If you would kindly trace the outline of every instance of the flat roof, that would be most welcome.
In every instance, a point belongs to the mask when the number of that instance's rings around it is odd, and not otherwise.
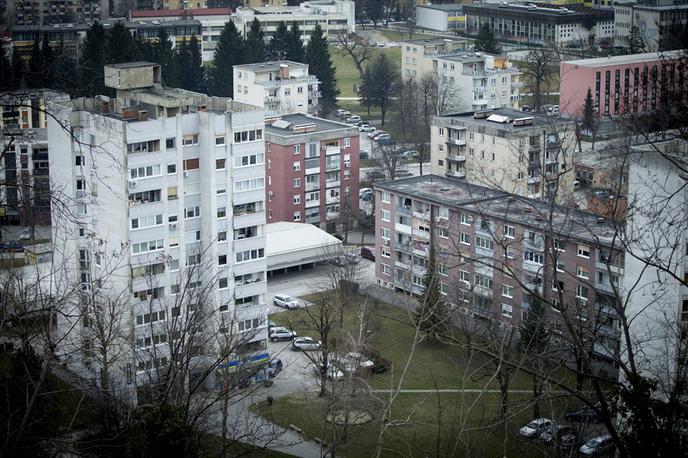
[[[332,254],[342,250],[342,241],[313,225],[306,223],[284,222],[266,223],[266,253],[268,270],[280,269],[320,261]]]
[[[466,43],[467,41],[466,39],[448,38],[439,37],[437,38],[420,39],[410,40],[401,40],[400,43],[412,44],[421,45],[435,45],[449,43]]]
[[[552,231],[559,235],[589,242],[612,244],[614,233],[612,221],[595,214],[568,207],[553,205],[549,202],[533,199],[478,185],[470,184],[464,181],[433,175],[424,175],[410,178],[375,183],[373,187],[415,197],[438,205],[467,210],[488,216],[497,220],[502,220],[545,231]],[[551,227],[548,225],[551,213]]]
[[[445,11],[462,11],[463,7],[463,5],[459,4],[439,4],[435,5],[418,5],[418,8],[425,8],[438,10]]]
[[[264,72],[275,71],[279,71],[282,64],[287,64],[289,68],[306,68],[309,66],[307,64],[286,60],[282,60],[280,61],[270,61],[266,62],[236,65],[233,67],[236,68],[250,70],[256,72],[262,71]]]
[[[511,122],[500,123],[489,120],[486,118],[474,118],[475,111],[438,116],[434,119],[453,119],[459,121],[458,126],[468,125],[473,126],[483,126],[496,129],[512,131],[519,131],[528,130],[532,128],[547,127],[551,127],[553,123],[571,123],[572,121],[564,119],[560,117],[548,117],[542,114],[530,112],[524,112],[511,108],[494,108],[496,109],[483,110],[492,114],[506,117],[510,120],[524,118],[532,118],[532,124],[521,126],[514,126]]]
[[[133,62],[130,62],[110,64],[105,65],[119,69],[134,68],[138,68],[154,66],[159,66],[160,64],[144,61],[137,61]]]
[[[468,13],[474,15],[481,12],[487,15],[496,15],[501,16],[505,15],[525,17],[536,17],[542,19],[553,20],[558,23],[568,23],[581,21],[586,17],[591,15],[596,19],[608,18],[613,20],[614,16],[614,12],[613,8],[593,8],[576,5],[567,5],[559,7],[551,5],[543,5],[506,3],[502,2],[497,4],[468,4],[464,5],[464,10]]]
[[[205,16],[227,16],[231,14],[231,8],[190,8],[188,9],[151,10],[146,10],[140,11],[136,10],[131,12],[131,17],[134,18],[169,17],[182,17]]]
[[[685,51],[679,50],[674,50],[672,51],[656,52],[626,55],[603,57],[599,58],[583,59],[564,61],[565,64],[582,66],[587,67],[600,67],[650,62],[669,59],[677,59],[683,57]]]
[[[291,124],[288,128],[281,128],[266,124],[265,129],[266,134],[287,137],[292,136],[296,136],[313,133],[319,133],[329,131],[340,131],[357,129],[356,127],[349,124],[325,119],[299,113],[293,114],[282,115],[280,119]],[[315,124],[315,130],[307,132],[294,132],[292,126],[306,125],[304,124]]]

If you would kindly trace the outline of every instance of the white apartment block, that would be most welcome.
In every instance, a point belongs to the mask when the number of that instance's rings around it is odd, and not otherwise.
[[[167,331],[174,322],[194,315],[197,311],[189,297],[203,290],[210,312],[201,332],[210,339],[200,350],[191,372],[205,369],[204,363],[217,355],[219,342],[226,333],[249,336],[242,351],[267,358],[265,227],[264,115],[262,109],[226,99],[161,86],[160,65],[142,62],[105,66],[106,85],[117,90],[114,98],[79,99],[59,105],[57,120],[50,120],[51,173],[56,189],[71,201],[73,216],[64,224],[53,224],[53,240],[65,240],[59,255],[73,266],[73,273],[86,296],[96,287],[120,298],[128,337],[124,355],[115,364],[115,381],[133,403],[135,389],[155,380],[155,369],[168,364],[169,344],[176,336]],[[99,371],[87,335],[89,323],[75,323],[63,317],[57,329],[71,331],[63,347],[65,363],[95,379]],[[57,124],[59,120],[69,121],[72,136]],[[102,275],[111,268],[115,272],[101,283]],[[82,350],[74,353],[71,344]]]
[[[434,64],[438,77],[438,86],[441,100],[447,101],[442,109],[443,113],[513,107],[517,109],[522,98],[519,91],[523,84],[520,79],[521,72],[512,65],[507,58],[482,54],[478,52],[461,54],[434,58]]]
[[[556,202],[569,203],[573,193],[573,154],[575,143],[575,124],[570,121],[522,112],[508,108],[435,117],[431,129],[431,174],[442,175],[532,198],[542,198],[547,199],[556,194]]]
[[[434,59],[439,56],[450,55],[464,51],[468,40],[460,39],[434,38],[432,39],[424,39],[404,41],[400,42],[402,54],[401,66],[402,76],[403,79],[415,78],[420,79],[425,75],[434,72],[435,68]]]
[[[241,33],[246,35],[254,18],[259,20],[263,28],[266,38],[269,39],[275,32],[280,23],[285,22],[289,27],[293,22],[297,23],[301,31],[304,43],[308,42],[316,24],[320,25],[326,36],[355,33],[355,3],[350,0],[320,0],[316,1],[306,1],[297,6],[285,6],[281,7],[269,6],[246,8],[238,8],[232,15],[232,19]]]
[[[615,21],[614,36],[616,45],[628,45],[628,37],[630,37],[632,27],[637,27],[640,37],[644,43],[646,52],[658,51],[663,42],[669,37],[673,26],[681,25],[685,27],[688,22],[688,4],[675,4],[647,5],[631,3],[614,3]]]
[[[234,100],[264,108],[266,118],[277,117],[282,115],[295,113],[318,114],[318,102],[321,95],[319,88],[320,83],[315,76],[309,75],[308,65],[290,61],[273,61],[270,62],[240,65],[234,66]]]

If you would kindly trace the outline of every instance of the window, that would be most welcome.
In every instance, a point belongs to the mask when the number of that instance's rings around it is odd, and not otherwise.
[[[344,147],[349,147],[351,143],[351,139],[349,137],[345,137],[344,140]]]
[[[391,221],[391,215],[390,211],[383,209],[381,209],[381,220],[387,222]]]
[[[479,247],[488,250],[493,250],[493,241],[490,239],[485,237],[477,236],[475,238],[475,243],[476,247]]]
[[[293,204],[295,205],[299,205],[301,202],[301,195],[294,195],[293,198]]]
[[[224,218],[227,216],[226,211],[226,207],[218,207],[217,212],[217,218]]]
[[[259,248],[261,249],[245,250],[247,251],[237,252],[235,258],[237,263],[246,262],[251,260],[260,259],[264,258],[264,248]]]
[[[197,145],[198,143],[198,137],[197,133],[192,135],[187,135],[183,136],[182,141],[182,145],[185,146]]]
[[[296,155],[300,154],[301,152],[301,145],[294,145],[293,150],[293,154]]]
[[[256,178],[252,179],[237,181],[234,182],[234,191],[239,192],[252,190],[259,189],[263,189],[265,185],[264,184],[264,178]]]
[[[129,169],[131,180],[150,177],[155,176],[159,176],[161,173],[161,169],[160,165],[151,165],[137,168]]]
[[[589,279],[589,273],[588,269],[582,266],[577,266],[577,276],[584,279]]]
[[[514,291],[514,287],[507,285],[502,285],[502,296],[510,298],[513,298]]]
[[[461,270],[459,272],[459,277],[460,281],[470,284],[470,276],[469,272]]]
[[[194,207],[185,208],[184,211],[184,215],[185,219],[188,219],[200,217],[200,207],[198,206]]]
[[[136,255],[137,254],[141,254],[149,252],[156,251],[164,249],[164,242],[161,238],[160,240],[156,240],[144,242],[136,243],[132,244],[132,254]]]
[[[219,232],[218,233],[218,241],[226,241],[227,239],[227,235],[226,231],[221,231]]]
[[[444,295],[447,295],[448,293],[448,285],[445,283],[440,283],[440,293]]]
[[[438,235],[443,238],[448,238],[449,236],[449,231],[448,227],[438,227]]]
[[[299,188],[301,185],[301,180],[300,178],[297,178],[293,179],[293,187],[295,188]]]
[[[461,224],[468,225],[470,225],[472,220],[472,218],[468,215],[464,213],[461,213],[461,219],[460,217]]]
[[[293,221],[300,221],[301,219],[301,212],[299,211],[297,211],[293,213]]]
[[[171,149],[175,148],[176,142],[176,138],[172,137],[166,139],[166,149]]]
[[[504,236],[508,238],[514,238],[515,236],[515,228],[512,226],[506,225],[504,229]]]
[[[492,289],[493,285],[493,281],[491,278],[484,275],[476,274],[475,277],[475,281],[476,285],[484,288],[491,289]]]
[[[241,156],[235,156],[234,161],[234,167],[236,168],[249,166],[263,164],[264,162],[264,153],[259,153],[255,154]]]
[[[224,289],[228,288],[228,279],[227,277],[223,277],[218,279],[218,285],[219,289]]]
[[[252,130],[240,132],[234,132],[234,142],[237,143],[252,141],[262,140],[262,128],[257,130]]]
[[[216,136],[215,143],[217,145],[224,145],[225,143],[225,137],[223,136],[218,136],[217,138]]]
[[[163,224],[163,214],[157,215],[152,215],[136,218],[131,219],[130,223],[132,230],[155,226]]]
[[[296,172],[301,170],[301,163],[297,161],[298,162],[293,162],[293,171],[295,171]]]
[[[512,318],[513,309],[512,305],[506,304],[502,304],[502,316],[509,318]]]
[[[386,239],[390,239],[390,237],[391,231],[387,228],[380,228],[380,234],[381,238]]]
[[[449,219],[449,208],[447,207],[439,207],[438,213],[438,217],[444,219]]]
[[[127,144],[127,153],[151,152],[155,152],[160,150],[160,140],[150,140],[152,141],[147,141],[135,143]]]
[[[197,158],[192,158],[194,159],[190,159],[184,160],[183,165],[183,170],[187,171],[190,170],[195,170],[199,169],[199,159]]]
[[[170,174],[175,174],[176,172],[176,164],[174,163],[170,164],[167,164],[167,173]]]
[[[167,187],[167,194],[168,200],[172,200],[177,199],[177,186]]]
[[[218,159],[216,159],[216,169],[218,170],[222,170],[226,168],[226,159],[222,158]]]
[[[506,247],[505,252],[505,257],[509,259],[514,259],[515,257],[515,251],[510,247]]]
[[[461,234],[460,232],[460,242],[461,244],[470,245],[470,235],[462,232]]]
[[[529,251],[525,251],[524,254],[524,260],[527,261],[542,265],[543,263],[544,265],[544,255],[541,253]]]
[[[577,253],[579,257],[588,258],[590,257],[590,249],[588,246],[582,245],[578,245],[578,251]]]
[[[579,285],[576,286],[576,298],[578,299],[582,299],[587,301],[589,293],[589,289],[585,286],[579,284]]]
[[[390,203],[391,201],[391,193],[387,191],[382,191],[381,196],[381,201],[384,203]]]
[[[566,243],[563,241],[558,239],[554,239],[553,244],[554,248],[559,251],[564,252],[565,252],[565,247]]]

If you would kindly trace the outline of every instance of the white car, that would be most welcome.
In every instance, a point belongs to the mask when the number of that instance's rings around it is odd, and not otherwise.
[[[347,114],[347,110],[341,109],[337,109],[336,114],[338,117],[342,117],[346,112]]]
[[[283,307],[289,310],[290,309],[298,308],[299,304],[298,300],[288,295],[282,294],[274,295],[273,300],[274,305],[278,306]]]
[[[329,363],[326,373],[326,379],[331,380],[336,380],[334,381],[340,380],[344,378],[344,373],[335,366]],[[321,374],[318,367],[314,367],[314,372],[318,378]]]
[[[345,122],[349,124],[354,124],[360,121],[361,121],[361,117],[357,115],[353,115],[349,117],[347,117]]]
[[[376,129],[376,130],[373,131],[368,133],[367,136],[367,138],[371,139],[377,135],[378,134],[385,133],[383,132],[385,131]]]
[[[273,327],[268,330],[270,340],[273,342],[280,340],[291,340],[297,337],[297,333],[288,329],[284,327]]]
[[[519,434],[524,437],[529,438],[537,438],[544,432],[546,428],[553,424],[552,420],[545,418],[539,418],[532,421],[525,426],[519,429]]]
[[[362,132],[373,132],[377,129],[373,126],[368,124],[361,124],[363,125],[359,126],[359,131]]]
[[[321,346],[321,342],[315,340],[310,337],[297,337],[292,342],[292,349],[296,351],[300,350],[304,351],[313,350],[319,350]]]
[[[350,352],[343,356],[348,360],[355,363],[359,368],[364,369],[372,368],[375,364],[360,353],[356,352]]]
[[[346,373],[355,373],[362,369],[367,369],[373,366],[373,362],[369,360],[359,353],[355,352],[350,352],[343,356],[334,354],[330,355],[330,360],[332,361]]]
[[[30,240],[31,238],[31,230],[27,228],[25,228],[20,231],[18,235],[18,240]]]

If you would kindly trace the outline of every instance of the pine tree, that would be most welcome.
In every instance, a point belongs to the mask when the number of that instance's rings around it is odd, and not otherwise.
[[[245,59],[246,63],[257,63],[266,61],[266,49],[264,33],[261,25],[257,18],[254,19],[246,36],[246,46]]]
[[[374,102],[373,97],[375,86],[371,71],[370,66],[366,66],[363,75],[361,83],[358,88],[358,95],[360,99],[360,103],[366,107],[368,116],[369,119],[371,115],[370,109]]]
[[[86,37],[81,47],[82,53],[80,62],[81,74],[81,94],[85,96],[92,96],[105,93],[104,78],[103,73],[104,57],[105,32],[100,22],[96,22],[87,30]]]
[[[5,91],[12,90],[12,76],[13,74],[11,61],[5,50],[0,46],[0,91]]]
[[[185,69],[182,75],[182,87],[185,89],[198,92],[204,92],[205,88],[205,75],[202,60],[201,52],[199,43],[195,35],[192,35],[187,47],[188,57],[187,56],[188,67],[179,67]]]
[[[543,302],[539,298],[534,297],[530,304],[527,314],[521,325],[520,331],[519,350],[527,356],[531,365],[535,365],[544,363],[545,357],[544,353],[549,345],[549,336],[545,319],[545,310]],[[536,418],[540,416],[538,400],[542,391],[542,382],[535,374],[533,377],[533,414]],[[540,373],[543,371],[534,371],[534,374]]]
[[[41,78],[43,87],[48,87],[52,85],[54,81],[54,69],[55,61],[48,37],[48,33],[44,35],[41,47]]]
[[[631,54],[644,53],[646,52],[646,48],[645,41],[642,36],[639,27],[635,25],[633,25],[630,30],[628,39],[628,43]]]
[[[54,84],[50,85],[55,89],[73,95],[77,95],[78,91],[78,83],[79,83],[77,66],[75,60],[69,55],[64,46],[64,42],[60,42],[58,49],[57,47],[56,58],[54,68]]]
[[[302,39],[301,38],[301,32],[297,23],[293,22],[288,32],[286,55],[284,59],[302,63],[305,61],[305,52]]]
[[[320,100],[322,113],[327,114],[333,110],[336,105],[336,99],[339,93],[336,84],[336,70],[332,62],[327,41],[322,29],[318,23],[311,35],[310,40],[306,48],[306,62],[309,66],[309,73],[315,75],[321,83],[319,87],[322,94]]]
[[[162,75],[166,85],[170,87],[180,87],[181,72],[179,64],[178,57],[173,48],[166,29],[161,28],[158,35],[158,38],[153,46],[154,59],[152,61],[160,64]]]
[[[587,130],[589,135],[592,137],[592,144],[591,149],[594,149],[597,130],[599,124],[599,120],[596,114],[591,89],[589,87],[585,100],[583,108],[582,117],[582,124],[583,129]]]
[[[498,42],[495,37],[493,30],[487,22],[484,22],[481,26],[477,37],[475,43],[475,50],[477,51],[484,52],[490,54],[500,54],[500,47]]]
[[[273,61],[282,60],[286,58],[288,48],[287,45],[289,38],[289,32],[285,22],[281,22],[277,27],[268,45],[268,59]]]
[[[215,49],[214,56],[213,66],[209,73],[208,82],[208,90],[211,95],[223,97],[233,97],[233,66],[243,64],[245,44],[243,39],[232,20],[226,24]]]
[[[135,61],[140,59],[139,47],[135,39],[128,28],[122,22],[116,22],[107,34],[104,46],[104,63],[109,64],[123,63]]]
[[[41,73],[43,69],[42,55],[38,41],[34,41],[30,57],[29,64],[29,74],[26,80],[28,87],[33,88],[40,88],[42,85],[42,80]]]
[[[394,64],[386,55],[381,53],[371,64],[367,66],[362,84],[361,91],[364,95],[366,102],[379,107],[381,111],[381,125],[384,125],[387,111],[393,102],[398,90],[399,73]]]
[[[433,342],[436,342],[438,338],[446,334],[448,329],[449,315],[448,307],[442,297],[436,264],[434,250],[431,247],[425,275],[424,274],[423,281],[424,291],[419,300],[419,305],[415,312],[414,320],[420,331],[422,333]]]
[[[12,90],[18,89],[22,87],[24,83],[24,78],[26,71],[26,67],[25,63],[21,57],[17,48],[14,48],[12,54],[11,60],[12,76],[12,80],[10,85]]]

